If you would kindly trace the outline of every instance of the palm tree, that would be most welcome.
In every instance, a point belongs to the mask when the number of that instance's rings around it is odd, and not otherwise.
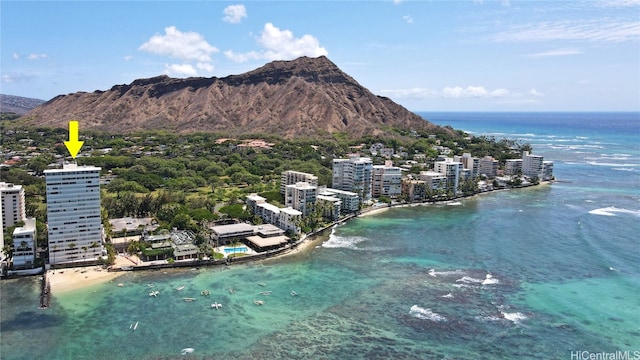
[[[84,264],[86,254],[88,249],[88,247],[87,246],[83,246],[82,249],[84,252],[82,256],[83,256],[83,262]]]

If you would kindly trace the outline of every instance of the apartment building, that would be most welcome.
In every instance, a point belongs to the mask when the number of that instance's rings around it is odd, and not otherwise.
[[[292,185],[287,185],[285,193],[285,207],[291,207],[299,211],[305,216],[309,215],[314,210],[314,206],[316,202],[317,192],[317,187],[306,182],[299,182]]]
[[[538,177],[536,178],[543,179],[543,157],[539,155],[531,155],[528,151],[524,151],[522,155],[522,174],[528,177],[533,178]]]
[[[24,226],[15,228],[13,232],[13,242],[14,246],[13,263],[14,268],[33,268],[35,262],[37,246],[36,219],[34,218],[24,219]]]
[[[13,226],[17,223],[26,220],[25,202],[25,193],[23,187],[20,185],[15,185],[11,183],[0,182],[0,199],[2,211],[2,216],[0,216],[3,229],[5,230],[9,227]]]
[[[357,193],[363,201],[371,200],[372,172],[373,165],[371,158],[354,156],[347,159],[333,159],[333,188],[335,189]]]
[[[460,162],[456,162],[451,158],[447,158],[443,161],[436,161],[434,164],[434,171],[438,173],[443,174],[446,178],[446,187],[448,191],[457,192],[460,180],[460,171],[463,167],[463,164]]]
[[[479,171],[480,175],[485,175],[489,178],[496,178],[499,165],[499,161],[492,157],[487,155],[480,159],[480,164]]]
[[[98,258],[102,253],[102,234],[99,178],[100,168],[91,166],[79,166],[75,164],[65,164],[62,169],[45,170],[48,225],[49,258],[52,265],[65,263],[69,263]]]
[[[391,161],[386,161],[384,165],[374,165],[372,168],[372,183],[371,187],[372,197],[377,198],[381,196],[387,196],[391,198],[396,198],[401,195],[402,185],[402,177],[401,168],[393,166]]]
[[[304,182],[308,183],[312,186],[318,186],[318,177],[313,174],[289,170],[281,173],[281,178],[280,191],[281,195],[285,195],[286,191],[286,186],[295,184],[299,182]]]

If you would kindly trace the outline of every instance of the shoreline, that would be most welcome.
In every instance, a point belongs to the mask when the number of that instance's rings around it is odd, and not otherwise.
[[[550,185],[554,181],[545,181],[538,184],[517,188],[501,189],[483,192],[472,195],[444,201],[412,203],[392,204],[375,208],[369,209],[357,215],[346,218],[336,222],[317,232],[310,235],[305,235],[298,245],[291,249],[285,251],[274,256],[263,259],[257,259],[254,261],[272,261],[294,256],[307,256],[310,252],[329,238],[327,232],[336,225],[344,223],[353,218],[363,217],[375,215],[383,213],[392,208],[398,208],[433,205],[443,205],[455,203],[461,200],[473,198],[492,193],[511,190],[532,188],[536,188],[540,185]],[[91,266],[87,267],[82,267],[68,268],[56,270],[48,270],[47,275],[51,288],[52,295],[68,292],[90,286],[109,282],[114,280],[125,273],[125,271],[110,271],[106,268],[99,266]],[[116,256],[116,262],[112,267],[131,266],[133,261],[126,257]]]

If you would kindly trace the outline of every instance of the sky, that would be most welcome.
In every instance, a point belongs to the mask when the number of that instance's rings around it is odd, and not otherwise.
[[[412,111],[640,111],[640,0],[538,1],[496,0],[414,1],[403,0],[373,1],[86,1],[27,1],[1,0],[0,8],[0,93],[48,100],[58,95],[82,91],[107,90],[115,85],[164,74],[174,77],[220,77],[247,72],[274,60],[291,60],[301,56],[326,56],[345,72],[375,94],[388,97]]]

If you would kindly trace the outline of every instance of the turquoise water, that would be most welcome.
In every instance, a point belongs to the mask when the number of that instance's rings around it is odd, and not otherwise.
[[[534,152],[554,161],[558,183],[520,190],[496,192],[462,200],[458,205],[434,205],[392,209],[376,215],[356,219],[334,229],[328,239],[307,253],[252,264],[182,270],[128,272],[113,282],[56,295],[49,309],[39,310],[37,279],[2,281],[0,354],[2,359],[204,359],[317,359],[492,359],[537,358],[571,359],[571,351],[607,352],[640,350],[640,243],[636,235],[640,230],[640,115],[632,114],[424,114],[433,121],[481,134],[525,139],[533,144]],[[150,282],[159,293],[157,298],[148,296]],[[194,348],[193,354],[181,355],[182,348]],[[209,307],[215,301],[224,305],[218,310]],[[211,290],[209,297],[199,296],[202,290]],[[265,305],[255,306],[253,300],[263,300]],[[137,331],[128,328],[138,321]],[[185,296],[197,299],[186,303]]]

